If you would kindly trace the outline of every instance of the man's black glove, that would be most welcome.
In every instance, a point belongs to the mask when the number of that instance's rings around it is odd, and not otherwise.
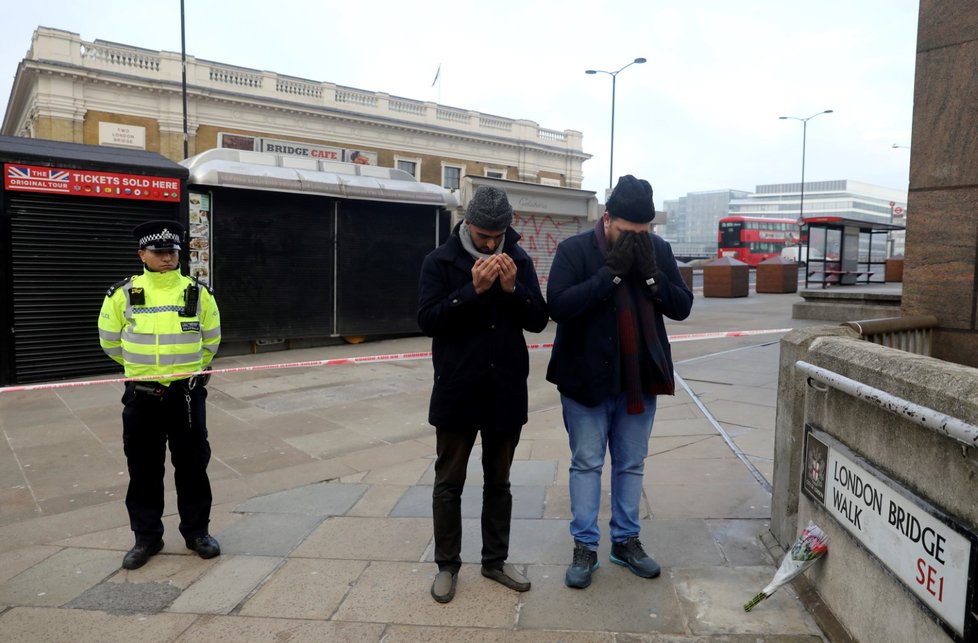
[[[635,235],[634,246],[634,269],[639,279],[649,287],[655,293],[658,288],[658,276],[656,263],[654,246],[650,234],[645,233]]]
[[[634,247],[635,243],[634,235],[626,231],[621,233],[615,243],[608,252],[606,260],[606,264],[610,271],[613,277],[623,278],[632,268],[635,257]]]

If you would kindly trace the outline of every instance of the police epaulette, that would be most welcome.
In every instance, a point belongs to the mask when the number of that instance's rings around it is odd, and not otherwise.
[[[203,288],[207,290],[209,294],[213,295],[214,294],[213,290],[210,286],[205,283],[200,281],[196,276],[192,276],[191,278],[196,285]]]
[[[130,276],[110,286],[106,293],[106,297],[111,297],[115,291],[122,287],[126,284],[131,281],[133,277]]]

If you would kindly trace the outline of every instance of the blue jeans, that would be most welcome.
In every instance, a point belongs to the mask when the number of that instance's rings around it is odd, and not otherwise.
[[[612,468],[611,483],[612,515],[609,528],[612,542],[621,542],[639,535],[640,529],[639,521],[644,465],[656,407],[656,396],[643,396],[645,412],[635,415],[628,415],[626,394],[609,397],[596,407],[584,406],[561,394],[564,423],[569,437],[571,455],[569,491],[573,518],[570,524],[570,531],[573,539],[596,551],[600,537],[597,521],[601,499],[601,475],[606,453],[606,447],[610,448]]]

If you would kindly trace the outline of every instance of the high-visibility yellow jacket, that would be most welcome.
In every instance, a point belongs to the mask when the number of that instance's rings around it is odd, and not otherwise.
[[[174,270],[159,274],[145,269],[143,274],[134,276],[110,288],[105,297],[98,321],[100,345],[109,357],[124,366],[126,377],[135,377],[184,373],[200,371],[213,360],[221,340],[220,315],[216,301],[209,289]],[[199,292],[196,315],[180,316],[185,311],[187,287],[198,284]],[[157,381],[166,384],[181,378],[161,377]]]

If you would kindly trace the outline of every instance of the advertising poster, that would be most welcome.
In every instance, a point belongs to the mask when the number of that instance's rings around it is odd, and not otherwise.
[[[189,219],[190,227],[188,236],[189,254],[189,275],[196,278],[202,283],[210,285],[210,219],[210,194],[191,192],[189,196]]]

